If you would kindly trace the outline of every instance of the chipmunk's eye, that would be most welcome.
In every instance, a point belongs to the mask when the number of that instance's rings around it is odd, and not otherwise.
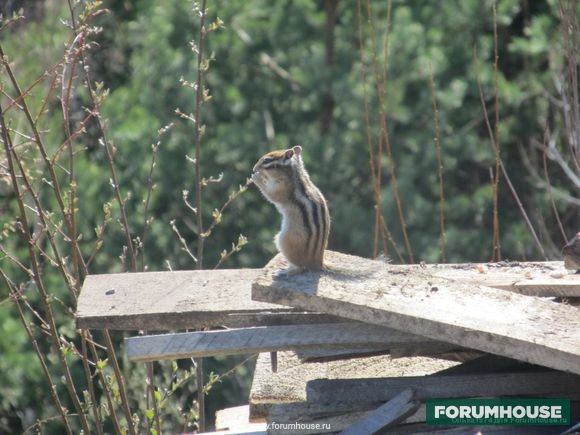
[[[274,161],[274,159],[270,157],[268,157],[264,159],[262,163],[265,164],[272,163],[270,162]]]

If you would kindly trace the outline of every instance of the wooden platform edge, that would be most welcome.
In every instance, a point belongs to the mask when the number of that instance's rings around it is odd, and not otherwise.
[[[289,350],[302,350],[374,348],[381,350],[387,348],[400,348],[428,352],[447,352],[451,348],[448,344],[436,342],[422,337],[404,333],[380,326],[361,323],[331,323],[333,324],[291,325],[247,328],[141,336],[125,338],[126,352],[129,360],[142,362],[197,357],[256,353]]]
[[[555,369],[580,374],[580,328],[578,308],[531,296],[522,295],[479,285],[465,284],[449,279],[438,278],[428,273],[397,274],[395,269],[383,263],[338,253],[329,258],[329,272],[309,272],[296,277],[278,279],[275,272],[286,267],[286,261],[280,255],[274,258],[252,285],[252,296],[254,300],[285,305],[307,310],[320,311],[359,321],[376,324],[489,353],[509,357]],[[448,317],[451,309],[455,317]],[[493,319],[488,316],[495,312]],[[551,319],[559,319],[557,324]]]

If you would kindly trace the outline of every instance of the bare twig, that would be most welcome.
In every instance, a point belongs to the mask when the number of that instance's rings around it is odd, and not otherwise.
[[[501,171],[516,202],[524,220],[540,252],[546,261],[547,257],[543,247],[536,233],[524,207],[513,185],[501,158],[496,152],[499,159],[500,167]],[[475,48],[474,50],[474,60],[475,64],[477,85],[485,121],[490,139],[490,144],[495,152],[496,147],[493,130],[490,123],[480,79],[479,70],[479,65]],[[495,176],[492,181],[495,182]]]
[[[175,222],[175,220],[171,220],[170,223],[172,229],[177,236],[182,246],[182,249],[187,253],[194,263],[198,264],[198,260],[191,251],[188,246],[186,241],[177,228]]]
[[[241,251],[242,247],[247,244],[247,238],[240,233],[237,243],[232,243],[232,247],[229,251],[225,250],[221,252],[219,261],[217,263],[214,268],[214,270],[219,268],[224,261],[225,261],[235,253]]]
[[[494,98],[495,126],[494,136],[495,166],[494,177],[492,185],[493,209],[493,240],[492,261],[501,261],[501,246],[499,220],[499,206],[498,202],[500,173],[501,145],[499,135],[499,93],[498,86],[499,66],[497,20],[496,0],[494,0],[492,4],[493,28],[494,58]]]
[[[81,331],[81,338],[82,356],[81,360],[84,367],[86,378],[87,387],[89,394],[91,402],[91,408],[95,422],[95,429],[99,435],[103,434],[103,431],[101,423],[101,416],[95,393],[93,381],[88,361],[89,361],[87,349],[87,341],[88,331]]]
[[[442,262],[447,262],[446,253],[445,222],[445,201],[443,175],[443,168],[440,138],[439,115],[437,104],[436,92],[432,66],[430,63],[429,67],[430,73],[430,86],[432,97],[432,103],[435,135],[434,137],[437,159],[437,168],[439,183],[439,204],[440,236],[439,240],[440,244],[440,253]]]
[[[224,212],[239,195],[246,191],[248,187],[251,183],[251,179],[248,178],[244,185],[240,185],[238,190],[234,192],[230,193],[228,199],[222,206],[219,210],[215,209],[212,215],[213,219],[210,225],[206,231],[201,235],[205,238],[209,237],[214,229],[221,221]]]
[[[40,269],[35,251],[30,243],[30,234],[26,231],[22,231],[23,242],[27,245],[35,283],[41,297],[49,324],[53,343],[56,348],[61,367],[63,371],[66,386],[70,397],[77,412],[84,431],[88,434],[90,433],[88,422],[84,413],[77,395],[75,385],[66,358],[62,352],[58,337],[59,336],[52,310],[49,296],[46,290],[40,274]],[[14,163],[13,151],[10,146],[11,142],[6,126],[4,118],[4,113],[0,105],[0,123],[5,152],[11,175],[12,187],[17,197],[22,198],[20,187],[14,174],[16,174]],[[23,202],[21,199],[18,203],[20,214],[20,218],[24,228],[29,228],[28,219]],[[26,107],[24,100],[22,105]],[[33,121],[31,127],[35,127]]]
[[[90,350],[94,360],[97,364],[97,369],[96,373],[99,378],[99,381],[103,389],[107,403],[108,410],[114,427],[117,434],[123,433],[119,421],[115,408],[112,396],[112,393],[102,369],[99,366],[99,362],[100,360],[98,355],[97,350],[95,345],[91,345],[88,350]],[[90,345],[91,341],[87,340]]]
[[[81,46],[79,59],[83,68],[85,81],[93,107],[92,112],[94,115],[101,134],[102,140],[101,142],[104,148],[112,181],[113,188],[117,202],[119,206],[121,215],[121,221],[126,239],[130,262],[132,271],[136,271],[136,260],[124,202],[121,194],[117,175],[114,163],[112,146],[108,139],[106,131],[101,115],[101,89],[96,89],[90,75],[90,70],[87,63],[84,46]],[[136,434],[126,390],[125,381],[120,369],[109,331],[104,329],[103,334],[108,356],[116,378],[119,390],[121,401],[121,406],[125,415],[126,420],[129,433],[133,435]],[[103,384],[103,389],[108,389],[107,385]],[[104,376],[100,379],[104,382]]]
[[[152,151],[151,162],[148,175],[147,184],[147,193],[144,202],[144,210],[143,227],[141,251],[141,270],[145,271],[145,247],[150,223],[149,214],[149,206],[152,192],[154,188],[153,175],[153,171],[156,165],[156,157],[161,143],[160,139],[162,134],[168,131],[174,124],[170,124],[158,130],[158,139],[156,143],[152,145]]]
[[[195,202],[197,211],[196,215],[198,232],[197,249],[197,262],[196,266],[200,271],[203,267],[203,258],[205,237],[203,224],[202,201],[201,147],[202,138],[205,128],[202,124],[201,113],[201,108],[204,91],[204,73],[207,66],[204,60],[205,39],[206,35],[205,21],[207,12],[206,7],[206,0],[202,0],[201,8],[199,12],[200,20],[197,53],[197,73],[196,84],[195,121],[194,125],[195,131],[195,163],[196,197]],[[205,431],[205,403],[203,369],[203,357],[196,359],[196,370],[197,398],[199,410],[199,431]]]
[[[567,243],[568,239],[564,230],[554,199],[553,191],[548,169],[547,162],[547,157],[546,146],[544,146],[544,151],[542,154],[542,156],[544,175],[548,188],[548,193],[550,200],[551,206],[558,225],[558,227],[562,236],[562,240],[563,244]],[[544,135],[544,142],[546,142],[548,138],[548,130],[546,127]]]
[[[0,276],[8,288],[16,306],[19,316],[40,363],[46,379],[49,384],[49,390],[51,397],[63,423],[65,430],[68,435],[72,435],[72,430],[67,418],[67,410],[62,404],[58,395],[58,393],[45,359],[45,353],[41,351],[35,336],[27,321],[23,310],[20,304],[16,289],[0,267]]]
[[[369,158],[369,165],[375,205],[375,215],[373,245],[373,257],[378,257],[378,246],[379,232],[381,232],[381,238],[384,255],[388,255],[388,249],[385,235],[382,229],[381,221],[384,221],[381,205],[381,161],[380,157],[381,149],[380,145],[378,151],[379,155],[378,162],[375,162],[375,153],[372,136],[372,132],[370,120],[370,112],[367,87],[367,78],[364,54],[364,41],[362,21],[361,0],[357,0],[357,21],[359,44],[360,44],[359,51],[361,59],[361,80],[363,84],[363,93],[364,113],[365,127]]]
[[[388,239],[391,243],[399,261],[403,264],[404,260],[403,257],[399,249],[397,244],[392,236],[391,232],[388,227],[382,215],[379,217],[381,218],[381,222],[382,230],[384,234],[384,237]]]
[[[577,170],[580,174],[580,105],[578,91],[578,61],[577,57],[578,49],[577,45],[578,41],[578,27],[577,2],[574,0],[563,1],[559,0],[558,4],[560,13],[561,23],[561,29],[566,46],[567,74],[567,87],[563,86],[561,92],[566,103],[563,109],[565,118],[568,122],[566,124],[570,150]]]
[[[196,92],[195,113],[194,118],[195,122],[194,126],[195,130],[195,166],[196,192],[195,207],[199,213],[196,214],[198,231],[197,252],[197,269],[203,269],[204,236],[202,206],[202,195],[201,154],[201,143],[204,130],[204,126],[201,123],[201,108],[203,95],[204,67],[204,54],[206,31],[205,25],[206,13],[206,0],[203,0],[199,14],[200,18],[198,43],[197,52],[197,65]],[[199,403],[201,408],[203,403]]]
[[[580,176],[576,174],[572,168],[568,164],[556,146],[555,141],[550,139],[546,145],[541,147],[542,151],[546,153],[548,158],[558,164],[563,172],[573,185],[576,189],[580,189]]]
[[[398,213],[400,226],[408,257],[410,263],[414,263],[414,256],[408,235],[407,226],[404,215],[402,203],[398,186],[398,179],[396,173],[396,166],[390,142],[385,109],[386,100],[385,96],[386,84],[384,80],[385,75],[379,71],[376,42],[376,35],[371,5],[370,0],[366,0],[367,10],[367,15],[370,28],[370,37],[372,45],[372,61],[374,72],[374,81],[378,96],[379,102],[380,128],[380,137],[379,144],[384,144],[386,149],[388,160],[391,185]]]

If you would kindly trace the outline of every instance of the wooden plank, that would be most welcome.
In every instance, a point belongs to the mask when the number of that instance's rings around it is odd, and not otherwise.
[[[482,285],[500,289],[507,290],[526,295],[549,297],[580,297],[580,275],[572,274],[565,270],[562,260],[551,262],[510,262],[488,263],[442,264],[433,264],[409,266],[393,266],[402,270],[409,269],[418,269],[437,277],[452,279],[465,283]]]
[[[153,272],[94,275],[87,276],[79,297],[76,315],[76,323],[78,329],[147,330],[198,329],[223,325],[233,327],[267,324],[308,323],[321,321],[328,323],[336,320],[330,316],[306,313],[291,308],[251,301],[251,283],[259,273],[259,269],[241,269],[237,270]]]
[[[143,336],[126,338],[125,342],[127,355],[130,361],[151,361],[255,353],[300,349],[304,350],[326,348],[336,349],[345,347],[350,348],[360,347],[365,348],[373,347],[384,348],[411,347],[435,349],[439,346],[446,350],[450,347],[446,344],[439,344],[425,338],[404,333],[380,326],[360,323],[334,323],[332,324],[272,326],[221,330]]]
[[[325,430],[312,430],[299,433],[320,433],[337,432],[345,429],[360,419],[372,413],[370,402],[346,402],[318,403],[300,402],[274,405],[273,404],[267,417],[267,421],[288,424],[296,422],[305,422],[319,425],[326,424]],[[526,434],[530,433],[553,434],[561,433],[564,427],[560,426],[558,430],[550,430],[541,432],[529,431],[534,428],[526,425],[524,429],[512,426],[441,426],[425,425],[426,416],[425,405],[420,405],[416,412],[405,419],[396,426],[388,428],[384,433],[395,434],[461,434],[470,435],[478,433],[508,434]],[[571,421],[578,421],[578,402],[571,402]],[[274,431],[270,433],[292,433],[289,431]]]
[[[580,432],[580,423],[577,423],[565,431],[560,434],[563,435],[569,435],[575,433]]]
[[[219,431],[220,434],[227,433],[221,431],[236,431],[231,433],[243,433],[264,431],[265,434],[266,427],[266,423],[249,423],[249,404],[239,406],[223,409],[216,412],[215,419],[215,429]]]
[[[424,357],[401,358],[393,360],[386,356],[362,358],[351,360],[304,364],[300,362],[295,352],[278,352],[278,373],[272,373],[270,369],[270,356],[267,352],[260,354],[257,361],[250,394],[250,421],[262,421],[274,404],[284,404],[296,402],[302,402],[306,400],[306,387],[307,381],[321,378],[336,379],[366,377],[403,376],[419,376],[431,374],[458,364],[453,362]],[[367,401],[364,408],[354,409],[349,405],[351,411],[368,411],[372,409],[373,403],[369,406]],[[374,406],[379,406],[381,402],[377,402]]]
[[[388,434],[408,434],[441,435],[445,434],[454,435],[468,435],[479,434],[508,435],[557,434],[564,435],[569,432],[565,432],[566,426],[481,426],[439,426],[427,425],[419,421],[406,423],[388,429]],[[580,420],[580,402],[571,401],[570,406],[570,421],[574,422]]]
[[[270,435],[270,432],[266,430],[262,430],[258,428],[256,429],[251,426],[247,428],[223,431],[201,432],[205,435],[263,435]],[[187,433],[184,435],[192,435],[194,434]],[[265,428],[266,426],[265,424],[260,426]]]
[[[382,355],[387,355],[392,351],[388,348],[347,349],[328,349],[306,350],[296,350],[296,354],[302,363],[317,363],[359,358]]]
[[[410,388],[414,390],[416,399],[423,401],[427,399],[443,398],[518,396],[542,396],[576,398],[580,398],[580,376],[556,371],[545,372],[484,374],[480,375],[460,375],[380,378],[362,379],[318,379],[307,382],[306,395],[309,402],[325,403],[336,401],[338,397],[343,402],[383,402],[391,399],[405,389]]]
[[[244,428],[240,430],[215,431],[209,432],[201,432],[205,435],[243,435],[270,435],[270,432],[266,430],[255,429],[251,426],[248,428]],[[194,435],[189,433],[184,434],[187,435]],[[261,426],[265,428],[265,425]]]
[[[339,360],[382,355],[389,355],[393,358],[420,356],[432,357],[454,361],[462,362],[476,357],[482,354],[466,349],[462,349],[455,345],[435,342],[431,342],[420,347],[416,346],[406,346],[386,348],[380,348],[358,349],[354,348],[303,350],[297,350],[296,352],[301,361],[306,363],[334,361]]]
[[[250,284],[259,274],[262,269],[240,269],[238,270],[157,272],[90,275],[86,278],[79,298],[77,312],[77,328],[132,330],[147,329],[162,330],[191,328],[196,329],[221,325],[233,327],[274,324],[293,324],[303,322],[330,322],[329,318],[316,318],[274,305],[250,301]],[[546,296],[580,297],[580,275],[566,273],[562,262],[530,263],[506,263],[408,266],[410,265],[390,266],[398,274],[419,270],[438,276],[457,279],[467,283],[479,283],[524,293]]]
[[[374,434],[387,427],[391,426],[404,419],[415,412],[420,404],[413,401],[413,390],[406,389],[393,398],[370,413],[340,433],[343,435]]]
[[[266,421],[270,423],[291,424],[296,422],[311,423],[311,430],[300,431],[300,434],[334,433],[345,430],[361,419],[367,417],[373,412],[373,408],[382,404],[373,405],[368,402],[362,403],[346,403],[334,402],[331,404],[314,404],[306,402],[293,403],[272,405]],[[409,416],[404,418],[403,424],[424,423],[426,418],[425,405],[419,405],[416,411]],[[277,430],[270,433],[293,433],[290,431]]]
[[[297,433],[301,435],[310,435],[330,433],[335,433],[346,428],[367,415],[370,411],[341,412],[341,413],[334,412],[318,414],[316,410],[309,409],[308,404],[304,403],[295,404],[273,405],[271,411],[267,417],[267,422],[270,428],[268,434],[275,435],[293,435]],[[299,431],[295,429],[289,429],[298,422],[303,425]]]
[[[546,368],[539,366],[512,359],[489,354],[481,356],[433,374],[433,376],[459,375],[468,374],[481,374],[507,372],[520,372],[541,371],[545,372]]]
[[[487,435],[555,435],[560,434],[562,430],[562,426],[503,426],[441,426],[436,428],[432,425],[420,424],[410,424],[408,425],[401,425],[389,429],[387,433],[391,435],[478,435],[482,434]]]
[[[328,270],[321,272],[308,272],[290,277],[278,277],[273,274],[288,266],[280,254],[273,259],[254,283],[252,296],[255,300],[292,306],[311,311],[318,311],[384,326],[481,351],[513,358],[557,369],[580,374],[580,311],[576,307],[473,284],[466,284],[449,279],[433,276],[418,269],[403,271],[385,263],[328,251],[326,255]]]
[[[442,345],[439,349],[430,349],[426,347],[425,349],[418,349],[409,347],[407,348],[393,348],[390,354],[392,358],[408,357],[415,356],[428,356],[460,362],[465,362],[483,355],[484,353],[464,348],[460,349],[456,345],[448,344],[449,348],[445,349]]]

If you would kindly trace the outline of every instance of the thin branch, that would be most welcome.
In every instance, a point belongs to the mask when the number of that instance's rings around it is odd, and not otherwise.
[[[430,86],[432,97],[432,104],[435,134],[434,138],[437,160],[437,167],[439,186],[439,206],[440,236],[439,240],[440,246],[440,253],[442,262],[447,263],[446,252],[445,223],[445,198],[444,191],[443,168],[441,148],[440,138],[439,115],[437,104],[436,92],[432,66],[430,62],[429,66],[430,76]]]
[[[45,361],[45,353],[41,351],[35,336],[27,321],[24,313],[18,299],[17,292],[13,285],[1,268],[0,269],[0,276],[8,288],[17,308],[19,316],[37,356],[46,379],[49,384],[49,392],[56,408],[60,416],[67,434],[72,435],[73,432],[67,418],[67,413],[66,409],[62,404],[58,395],[57,389],[52,379],[52,376]]]
[[[202,124],[201,113],[201,108],[204,91],[204,87],[203,83],[205,66],[204,56],[206,30],[205,26],[206,12],[206,0],[202,0],[202,4],[199,13],[200,17],[199,30],[199,36],[197,52],[197,73],[196,84],[195,121],[194,125],[195,131],[195,166],[196,194],[195,207],[199,213],[196,214],[198,234],[197,245],[197,261],[196,268],[200,271],[203,267],[203,258],[205,237],[204,236],[202,205],[201,145],[202,138],[205,128]],[[197,396],[199,411],[199,432],[205,432],[205,398],[203,388],[204,383],[203,372],[203,357],[196,359],[196,372]]]
[[[245,184],[240,186],[238,190],[234,192],[230,193],[228,199],[222,206],[219,210],[214,210],[213,215],[213,219],[209,227],[200,237],[206,238],[210,236],[214,228],[221,222],[222,216],[224,212],[239,195],[246,191],[248,187],[251,183],[251,179],[248,178]]]
[[[377,56],[376,36],[372,10],[370,0],[366,0],[368,19],[371,33],[370,37],[372,45],[372,60],[374,72],[375,82],[379,100],[380,130],[381,132],[379,144],[384,143],[387,153],[391,183],[391,189],[392,189],[398,213],[400,226],[410,263],[414,263],[414,255],[411,246],[408,234],[406,221],[404,215],[402,203],[398,186],[398,179],[396,173],[396,166],[389,137],[389,132],[387,122],[387,116],[385,110],[386,99],[385,96],[386,84],[383,80],[384,74],[379,71]]]
[[[103,431],[101,421],[101,416],[95,393],[94,386],[88,361],[89,361],[87,350],[87,339],[88,331],[84,330],[81,333],[81,339],[82,355],[81,359],[84,369],[86,378],[87,388],[91,402],[91,408],[95,422],[95,427],[99,435],[103,435]]]
[[[500,155],[499,158],[500,168],[514,199],[516,202],[524,220],[541,254],[546,261],[548,260],[547,256],[541,243],[526,212],[506,170]],[[496,146],[493,131],[490,123],[480,79],[479,69],[479,65],[475,49],[474,50],[474,59],[476,70],[476,77],[480,99],[484,116],[485,123],[488,131],[492,148],[495,152]]]
[[[89,425],[80,403],[68,364],[64,355],[62,352],[58,337],[59,336],[52,310],[49,296],[41,279],[40,268],[33,247],[29,242],[30,237],[26,231],[22,231],[23,242],[27,245],[35,282],[41,298],[50,326],[51,335],[63,372],[67,389],[70,397],[77,412],[84,431],[88,434],[90,433]],[[5,124],[4,113],[0,105],[0,123],[6,156],[12,178],[12,187],[17,197],[22,198],[19,186],[16,179],[13,175],[16,173],[13,159],[13,151],[10,147],[11,141]],[[20,214],[20,218],[24,228],[29,228],[28,220],[23,201],[19,199],[18,203]],[[30,126],[34,128],[34,123]]]
[[[392,236],[392,235],[382,215],[379,217],[381,218],[381,222],[382,230],[385,235],[386,238],[390,241],[397,256],[397,257],[401,263],[405,263],[402,255],[399,249],[397,244]]]
[[[176,226],[175,221],[176,220],[171,220],[170,223],[172,229],[177,236],[182,246],[182,248],[189,256],[193,261],[193,262],[197,264],[198,260],[193,254],[190,250],[188,246],[186,241],[180,233]]]
[[[112,423],[115,429],[115,433],[120,434],[126,432],[121,430],[121,428],[117,414],[115,409],[111,390],[102,369],[100,369],[97,364],[97,370],[96,372],[100,383],[103,388],[104,393]],[[92,341],[88,340],[86,341],[90,344],[89,348],[95,362],[100,361],[97,351],[96,347]]]
[[[493,71],[494,69],[494,100],[495,126],[494,138],[495,164],[494,179],[492,185],[493,209],[493,246],[492,261],[501,261],[501,245],[499,219],[499,204],[498,202],[500,175],[501,144],[499,136],[499,92],[498,87],[499,65],[498,42],[496,0],[494,0],[492,4],[493,28],[494,60]]]
[[[38,130],[36,122],[33,117],[24,97],[21,98],[22,110],[33,133],[36,145],[49,172],[50,178],[50,186],[55,193],[55,197],[61,213],[66,223],[69,236],[72,241],[72,246],[73,250],[80,259],[82,255],[77,239],[76,235],[72,233],[72,228],[70,224],[68,209],[65,205],[59,181],[54,168],[55,168],[48,156],[46,148]],[[4,61],[5,55],[1,45],[0,46],[0,58],[9,77],[13,87],[18,95],[22,96],[22,92],[17,80],[8,62]],[[86,266],[81,262],[80,266],[83,268],[83,273],[86,274]],[[80,286],[80,282],[76,282],[77,286]],[[57,65],[61,65],[60,61]]]
[[[363,27],[362,22],[361,0],[357,0],[357,21],[359,44],[359,50],[361,62],[361,79],[363,86],[364,119],[369,159],[369,165],[375,205],[375,215],[373,245],[373,256],[375,259],[378,255],[378,245],[379,231],[383,236],[381,238],[384,255],[388,255],[388,249],[384,233],[381,229],[381,220],[384,220],[381,205],[381,160],[379,157],[375,163],[375,155],[370,118],[370,114],[369,101],[367,87],[367,78],[364,54],[364,38],[362,30]],[[379,156],[380,154],[380,145],[379,147]]]
[[[203,95],[204,63],[204,54],[206,30],[205,26],[206,12],[206,0],[203,0],[199,14],[200,18],[199,29],[199,41],[197,51],[197,77],[195,85],[196,86],[195,121],[194,125],[195,131],[195,168],[196,194],[195,207],[198,212],[196,215],[198,232],[197,255],[197,269],[202,269],[203,265],[204,237],[201,235],[204,233],[202,212],[201,153],[201,144],[203,133],[203,127],[201,123],[201,108]],[[199,405],[201,409],[203,406],[203,394]],[[202,426],[206,425],[202,420]],[[202,417],[200,409],[200,419]]]
[[[153,172],[156,165],[156,158],[161,143],[160,139],[161,135],[170,129],[174,124],[170,124],[158,130],[158,140],[152,147],[152,153],[150,166],[147,181],[147,192],[144,204],[144,210],[143,227],[141,251],[141,270],[145,271],[145,247],[150,223],[149,214],[149,206],[152,192],[154,188],[153,177]]]
[[[539,147],[542,151],[546,153],[548,158],[558,164],[566,176],[570,181],[576,189],[580,189],[580,178],[574,171],[567,163],[562,155],[556,146],[554,140],[549,140],[547,144],[544,146]]]
[[[548,195],[550,199],[551,206],[559,228],[562,238],[563,244],[566,244],[568,240],[561,221],[560,216],[555,203],[553,194],[551,181],[549,175],[547,163],[547,157],[546,146],[544,146],[544,152],[542,153],[543,167],[544,175],[548,188]],[[548,136],[547,127],[544,134],[544,141],[546,141]]]

